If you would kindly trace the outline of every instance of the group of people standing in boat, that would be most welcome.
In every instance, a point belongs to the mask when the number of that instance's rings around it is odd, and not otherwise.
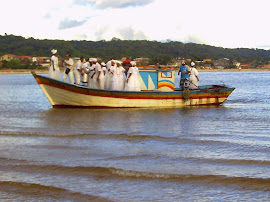
[[[102,62],[99,64],[96,58],[87,58],[86,60],[82,57],[78,60],[73,69],[74,62],[70,55],[66,53],[66,59],[61,62],[65,68],[63,79],[66,83],[68,77],[70,83],[74,84],[87,86],[91,88],[100,89],[115,90],[124,91],[122,90],[131,91],[140,91],[139,72],[138,68],[136,66],[136,62],[131,61],[128,69],[123,68],[121,61],[115,60],[111,60],[106,63]],[[57,54],[57,50],[53,49],[51,51],[53,55],[51,58],[51,65],[49,71],[49,77],[55,78],[60,80],[60,71]]]

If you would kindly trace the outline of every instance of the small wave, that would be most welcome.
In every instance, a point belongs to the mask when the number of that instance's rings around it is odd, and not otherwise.
[[[218,184],[222,185],[227,186],[235,185],[240,187],[243,189],[261,190],[266,191],[270,191],[270,178],[265,179],[261,178],[238,177],[232,177],[217,175],[194,175],[190,174],[186,175],[170,174],[156,173],[146,172],[132,171],[119,169],[115,169],[111,168],[111,172],[115,175],[117,175],[123,177],[135,178],[148,179],[169,180],[171,180],[181,182],[185,182],[189,183],[192,182],[210,184]]]
[[[155,135],[147,135],[127,134],[124,133],[120,134],[71,134],[63,133],[65,134],[55,133],[49,133],[29,132],[12,132],[0,131],[0,136],[23,136],[21,137],[30,136],[35,136],[40,137],[38,136],[47,137],[68,138],[97,138],[116,139],[120,139],[132,141],[133,140],[140,141],[147,140],[151,140],[169,142],[193,143],[197,144],[198,143],[207,143],[211,144],[212,143],[214,144],[219,143],[220,145],[220,141],[216,140],[201,140],[189,138],[183,138],[179,136],[177,137],[167,137]]]
[[[244,189],[253,189],[266,191],[270,191],[270,178],[262,178],[240,177],[234,176],[212,175],[204,175],[182,174],[158,173],[127,170],[111,167],[85,167],[81,166],[75,167],[71,167],[51,165],[42,166],[38,165],[16,165],[11,167],[9,166],[0,166],[1,170],[5,169],[10,170],[22,172],[45,172],[51,174],[61,174],[91,177],[92,176],[98,177],[115,178],[119,180],[119,178],[137,179],[146,180],[161,180],[183,182],[191,182],[210,184],[218,184],[226,186],[236,185]]]
[[[253,166],[251,165],[258,166],[268,166],[270,165],[270,161],[259,160],[255,160],[239,159],[220,159],[206,158],[202,158],[191,157],[187,158],[184,158],[184,160],[194,161],[198,162],[207,163],[212,163],[217,164],[217,163],[221,164],[234,165],[242,165]],[[178,159],[181,160],[183,160],[183,158]]]
[[[3,165],[5,163],[18,163],[16,164],[25,163],[29,163],[27,162],[29,161],[25,160],[12,159],[10,158],[0,157],[0,165]]]
[[[73,192],[65,189],[52,186],[49,186],[37,184],[22,182],[4,181],[0,181],[1,192],[2,191],[7,192],[9,193],[22,195],[27,196],[31,196],[35,198],[40,198],[44,200],[48,200],[48,198],[55,200],[59,200],[78,201],[111,201],[102,197],[86,194],[81,193],[77,192]]]
[[[232,104],[236,104],[238,103],[241,104],[255,104],[261,101],[262,101],[264,100],[253,99],[239,98],[237,99],[238,98],[230,100],[231,105]]]
[[[68,138],[77,138],[81,137],[98,138],[104,138],[123,139],[127,139],[146,140],[168,140],[173,139],[169,137],[156,136],[154,135],[146,135],[126,134],[125,133],[119,134],[91,134],[87,133],[83,134],[79,134],[57,133],[50,133],[30,132],[16,132],[4,131],[0,131],[0,136],[20,136],[24,137],[26,136],[49,137]],[[176,138],[172,138],[174,139],[176,139]]]
[[[104,139],[123,140],[132,142],[133,141],[154,141],[167,142],[175,144],[182,144],[201,145],[225,146],[233,146],[237,147],[245,145],[250,145],[250,143],[254,143],[253,141],[247,142],[238,141],[233,141],[230,139],[223,140],[222,138],[217,137],[216,139],[212,139],[210,135],[204,134],[200,136],[196,135],[186,138],[181,136],[170,136],[166,137],[157,135],[152,135],[128,134],[124,133],[120,134],[70,134],[63,133],[65,134],[50,133],[30,132],[20,132],[0,131],[0,136],[8,136],[31,137],[31,136],[38,137],[43,137],[66,138],[74,138]],[[37,148],[58,149],[74,149],[79,148],[74,146],[66,145],[32,145],[31,147]],[[268,152],[269,148],[267,146],[266,150],[264,147],[264,152]],[[258,151],[261,151],[261,147],[258,147]],[[219,135],[213,135],[213,137],[218,136],[224,137]],[[206,137],[205,139],[202,137]]]
[[[270,165],[270,161],[266,161],[254,160],[236,159],[217,159],[219,160],[214,160],[215,163],[223,163],[235,165],[263,165],[268,166]]]

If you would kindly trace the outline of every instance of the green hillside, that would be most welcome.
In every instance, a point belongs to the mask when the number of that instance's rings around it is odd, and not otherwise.
[[[140,57],[156,58],[157,57],[168,57],[175,58],[180,57],[189,58],[193,60],[202,60],[206,58],[216,59],[221,58],[227,58],[241,62],[251,62],[256,61],[262,63],[267,63],[270,59],[270,51],[259,49],[249,49],[245,48],[231,49],[191,43],[184,43],[172,41],[163,42],[142,40],[121,40],[114,38],[110,41],[75,41],[53,40],[40,40],[32,38],[25,38],[20,36],[8,35],[0,36],[0,55],[3,55],[7,53],[11,53],[17,55],[42,56],[51,56],[50,50],[54,48],[58,50],[60,56],[64,56],[67,52],[76,57],[82,56],[87,57],[99,57],[105,60],[112,58],[119,59],[123,57],[135,58]]]

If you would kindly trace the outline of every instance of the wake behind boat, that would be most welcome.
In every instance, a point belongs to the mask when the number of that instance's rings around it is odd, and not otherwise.
[[[142,91],[119,91],[94,89],[83,86],[71,84],[45,76],[35,74],[33,71],[32,74],[53,107],[54,108],[74,107],[76,108],[80,107],[85,108],[176,108],[188,106],[209,105],[219,105],[223,103],[235,88],[222,85],[214,85],[200,86],[195,90],[182,90],[174,87],[174,70],[158,70],[156,69],[152,70],[146,69],[148,70],[140,70],[140,80],[142,85]]]

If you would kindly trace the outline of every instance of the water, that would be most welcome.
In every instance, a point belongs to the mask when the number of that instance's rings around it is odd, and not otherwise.
[[[270,201],[270,128],[269,124],[270,116],[270,72],[200,72],[200,85],[224,83],[237,88],[223,105],[218,107],[189,107],[178,109],[53,109],[45,96],[31,74],[17,75],[0,75],[0,201],[131,201]]]

